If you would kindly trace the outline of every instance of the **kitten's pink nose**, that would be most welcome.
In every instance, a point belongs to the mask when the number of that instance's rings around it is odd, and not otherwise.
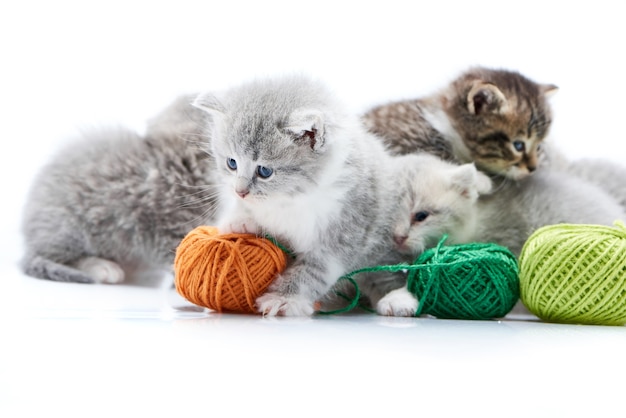
[[[397,246],[400,247],[404,246],[408,237],[405,235],[394,235],[394,240]]]
[[[249,194],[249,190],[245,189],[243,190],[237,190],[236,193],[243,199]]]

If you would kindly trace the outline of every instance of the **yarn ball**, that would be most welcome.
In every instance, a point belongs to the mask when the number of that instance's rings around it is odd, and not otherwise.
[[[287,266],[287,256],[283,250],[269,239],[250,234],[219,234],[217,228],[209,226],[199,226],[186,235],[177,248],[174,265],[176,290],[182,296],[194,304],[206,307],[219,312],[225,311],[245,313],[255,313],[255,301]]]
[[[409,269],[407,280],[408,290],[418,298],[419,306],[415,315],[426,314],[445,319],[491,319],[504,317],[509,313],[519,299],[519,280],[517,259],[506,247],[490,243],[475,243],[443,246],[443,239],[437,247],[429,249],[420,255],[414,264],[423,266],[423,268]]]
[[[534,232],[525,244],[520,255],[520,281],[522,301],[529,310],[541,319],[549,322],[606,325],[626,325],[626,228],[622,222],[616,222],[614,226],[561,224],[542,227]]]

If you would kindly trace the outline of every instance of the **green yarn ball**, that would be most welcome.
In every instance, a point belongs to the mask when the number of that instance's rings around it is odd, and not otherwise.
[[[407,287],[418,298],[419,306],[416,315],[428,314],[445,319],[471,319],[476,320],[502,318],[511,311],[520,296],[519,287],[518,266],[516,258],[507,248],[495,244],[485,243],[477,243],[443,246],[443,239],[438,246],[422,253],[414,264],[424,267],[416,269],[408,268]]]
[[[602,325],[626,325],[626,228],[622,222],[616,222],[615,226],[558,224],[543,227],[535,231],[526,242],[520,255],[520,276],[521,298],[526,307],[539,318],[548,322]]]

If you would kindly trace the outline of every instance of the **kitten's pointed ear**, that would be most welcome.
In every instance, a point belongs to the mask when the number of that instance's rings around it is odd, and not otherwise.
[[[480,80],[473,83],[467,97],[467,105],[468,111],[472,114],[479,115],[486,112],[502,114],[508,112],[509,108],[508,102],[504,94],[494,85]]]
[[[289,117],[288,123],[285,130],[294,136],[295,142],[305,144],[315,151],[323,150],[325,143],[324,120],[322,112],[312,109],[297,109]]]
[[[207,93],[201,93],[196,97],[192,103],[192,107],[193,106],[208,113],[212,115],[224,115],[225,110],[224,106],[220,102],[213,94]]]
[[[492,183],[488,176],[478,170],[473,163],[469,163],[453,168],[451,177],[452,185],[459,190],[462,196],[476,200],[480,195],[489,193],[492,189]]]
[[[550,97],[554,95],[558,90],[558,86],[557,86],[553,84],[542,84],[544,85],[540,85],[540,92],[546,97]]]

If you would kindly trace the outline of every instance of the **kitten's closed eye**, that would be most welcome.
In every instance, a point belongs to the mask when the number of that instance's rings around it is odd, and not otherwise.
[[[487,142],[493,142],[501,144],[502,143],[506,143],[510,141],[508,136],[505,133],[501,132],[497,132],[490,134],[483,137],[480,141],[484,143]]]

